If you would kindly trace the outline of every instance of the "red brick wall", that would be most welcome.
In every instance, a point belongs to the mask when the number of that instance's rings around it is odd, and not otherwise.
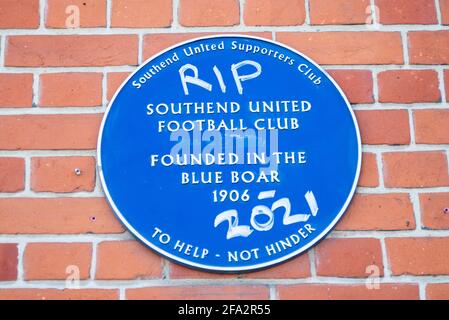
[[[91,299],[159,298],[298,299],[302,298],[343,299],[449,299],[449,104],[449,0],[1,0],[0,5],[0,298]],[[190,270],[167,261],[138,244],[116,219],[106,203],[95,172],[95,151],[99,127],[106,105],[121,81],[149,56],[174,43],[200,35],[232,32],[250,34],[271,38],[296,48],[322,64],[339,83],[352,103],[360,125],[364,152],[362,173],[357,193],[348,212],[329,237],[307,253],[277,267],[249,274],[224,276]],[[75,21],[68,19],[74,7],[80,11],[80,28],[73,28]],[[81,290],[66,288],[66,279],[78,277]],[[366,285],[376,281],[376,273],[381,281],[378,288]]]

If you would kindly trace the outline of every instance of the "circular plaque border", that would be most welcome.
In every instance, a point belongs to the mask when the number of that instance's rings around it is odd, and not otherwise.
[[[346,96],[340,87],[332,77],[312,59],[296,50],[286,45],[272,40],[254,36],[234,34],[219,35],[199,37],[178,43],[157,53],[149,58],[139,66],[127,78],[121,85],[112,98],[107,107],[100,128],[97,145],[97,168],[100,179],[101,185],[108,201],[115,214],[121,222],[135,237],[157,253],[169,259],[184,265],[211,272],[248,272],[266,268],[282,263],[305,252],[326,237],[341,218],[349,205],[354,195],[360,175],[362,152],[360,132],[356,117]],[[315,239],[305,246],[289,254],[277,259],[272,260],[268,262],[242,267],[214,267],[189,261],[166,252],[149,241],[130,225],[115,204],[109,192],[102,170],[101,145],[104,127],[108,117],[109,112],[118,94],[133,76],[138,72],[148,63],[159,56],[178,47],[197,41],[218,38],[233,38],[231,37],[252,39],[266,42],[274,45],[279,46],[291,51],[305,59],[324,74],[333,84],[338,90],[345,102],[351,115],[356,132],[358,145],[358,157],[357,168],[351,190],[343,206],[340,211],[326,229],[319,234]]]

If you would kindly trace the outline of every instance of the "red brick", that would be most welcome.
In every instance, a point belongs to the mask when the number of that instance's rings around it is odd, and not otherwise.
[[[98,134],[103,114],[83,114],[81,115],[22,115],[0,116],[0,150],[13,150],[32,149],[41,150],[80,149],[95,149],[96,147]]]
[[[167,48],[188,40],[206,36],[213,34],[203,33],[161,33],[159,34],[149,34],[144,36],[143,45],[143,58],[144,60],[148,59],[154,55]]]
[[[172,17],[173,11],[172,4],[172,0],[154,0],[150,1],[146,0],[112,0],[111,27],[139,28],[162,27],[169,27],[172,22]]]
[[[429,300],[449,300],[449,283],[434,283],[432,284],[427,284],[426,289],[426,299]]]
[[[310,276],[310,268],[309,257],[306,253],[298,257],[265,270],[248,273],[238,274],[222,274],[198,271],[174,263],[170,263],[170,279],[206,279],[237,278],[242,279],[246,278],[251,279],[290,279],[305,278]]]
[[[0,76],[0,108],[5,107],[32,107],[33,97],[33,74],[10,74],[2,73]]]
[[[425,228],[432,229],[449,229],[449,193],[426,193],[419,195],[421,209],[422,223]]]
[[[106,0],[47,0],[46,15],[46,20],[45,24],[47,28],[71,28],[74,22],[73,17],[74,11],[68,6],[77,6],[79,10],[79,27],[84,28],[106,27]]]
[[[434,187],[449,186],[449,180],[447,160],[446,155],[442,152],[434,151],[436,152],[404,152],[384,153],[383,156],[385,187],[396,187],[413,188]]]
[[[415,137],[416,143],[423,144],[449,144],[449,126],[447,125],[449,122],[449,110],[441,109],[431,109],[429,110],[416,110],[413,112],[414,118],[415,133]]]
[[[449,70],[444,70],[444,75],[445,87],[446,97],[446,101],[449,102]]]
[[[108,73],[107,78],[107,97],[108,101],[111,101],[113,97],[118,90],[122,83],[126,80],[130,73],[126,72],[114,72],[112,73]]]
[[[410,198],[408,194],[394,193],[390,194],[356,194],[351,203],[347,211],[340,222],[336,225],[336,230],[358,230],[362,231],[375,230],[389,231],[396,230],[412,230],[416,228],[413,207]]]
[[[106,241],[99,244],[97,250],[97,265],[95,278],[101,280],[126,280],[152,278],[162,278],[162,258],[154,253],[137,241]]]
[[[370,18],[370,0],[310,0],[310,23],[314,25],[323,25],[346,24],[365,24]]]
[[[373,79],[371,71],[367,70],[329,70],[327,71],[330,75],[338,84],[342,89],[350,102],[357,104],[370,103],[374,102],[373,93]]]
[[[293,279],[311,277],[310,268],[310,262],[308,254],[304,253],[298,257],[269,268],[264,270],[248,273],[242,274],[239,278],[262,279]]]
[[[31,161],[31,189],[37,192],[76,192],[85,191],[89,192],[94,190],[95,186],[95,157],[33,157]],[[79,168],[79,173],[76,172]]]
[[[223,274],[203,271],[196,269],[185,267],[176,263],[168,262],[169,270],[169,278],[172,279],[236,279],[240,277],[240,274],[228,273]]]
[[[437,23],[436,9],[434,0],[376,0],[375,4],[379,9],[379,22],[382,24],[433,24]]]
[[[179,21],[181,25],[190,27],[201,26],[207,27],[208,26],[231,26],[239,24],[240,20],[240,9],[238,0],[223,0],[219,1],[201,0],[180,0],[179,7]]]
[[[0,300],[119,300],[119,291],[116,289],[49,289],[24,289],[16,289],[0,289]]]
[[[386,238],[386,244],[387,252],[391,271],[393,275],[445,275],[449,274],[449,237],[432,237],[426,238],[422,237],[420,238]]]
[[[246,25],[255,26],[281,26],[300,25],[305,22],[305,7],[304,0],[246,0],[244,10],[244,21]]]
[[[75,266],[79,268],[79,272],[80,280],[88,279],[90,269],[92,254],[92,245],[89,243],[28,243],[25,249],[24,256],[24,278],[27,280],[65,280],[69,276],[71,271],[67,272],[69,266]]]
[[[442,21],[441,21],[443,25],[449,25],[449,0],[439,0],[440,2],[440,8],[442,19]]]
[[[18,192],[24,190],[25,170],[25,163],[23,158],[0,157],[0,192]]]
[[[40,98],[39,105],[42,107],[93,107],[102,105],[102,83],[103,75],[100,73],[58,73],[56,74],[42,74],[40,77]]]
[[[379,73],[378,77],[379,87],[379,101],[386,103],[409,103],[432,102],[441,102],[441,95],[439,89],[438,73],[433,70],[393,70]]]
[[[379,144],[398,145],[410,143],[410,131],[408,111],[406,110],[359,110],[355,112],[359,126],[363,145],[364,144],[373,145]]]
[[[277,40],[294,48],[313,59],[318,63],[328,65],[332,65],[339,64],[343,65],[364,64],[403,64],[402,42],[400,33],[396,32],[279,32],[277,35]]]
[[[442,31],[416,31],[408,33],[410,63],[415,64],[449,64],[449,52],[447,49],[449,46],[449,30],[444,30]]]
[[[379,180],[378,167],[376,158],[376,154],[370,153],[363,153],[362,160],[360,177],[358,182],[358,186],[365,187],[377,187],[379,184]]]
[[[359,285],[306,284],[294,285],[278,285],[278,295],[280,299],[291,300],[419,300],[419,288],[417,284],[387,284],[381,283],[379,289],[368,289],[365,284]]]
[[[87,66],[108,66],[131,65],[137,65],[138,51],[138,39],[137,35],[44,35],[28,36],[25,35],[21,36],[9,36],[7,39],[7,46],[5,56],[5,66],[30,67],[64,67]]]
[[[4,198],[0,199],[0,234],[73,234],[94,233],[96,234],[123,233],[124,229],[115,216],[104,198],[91,198],[84,197],[80,198]]]
[[[381,275],[383,275],[382,250],[379,239],[362,238],[357,239],[328,239],[321,242],[315,249],[315,257],[316,271],[318,276],[353,277],[367,277],[371,274],[367,272],[367,267],[374,266],[378,266]]]
[[[6,244],[0,244],[0,281],[13,281],[17,279],[17,275],[18,253],[17,244],[11,243]]]
[[[35,29],[39,27],[39,0],[2,0],[0,4],[0,29]]]
[[[201,37],[216,35],[221,35],[216,33],[162,33],[160,34],[149,34],[144,36],[143,47],[143,59],[147,59],[151,57],[161,51],[178,43],[184,42],[193,39]],[[255,36],[269,39],[273,38],[270,32],[251,32],[241,33],[241,32],[237,34],[243,34]]]
[[[235,300],[239,299],[248,300],[267,300],[269,296],[269,292],[268,287],[260,285],[240,285],[238,286],[158,286],[145,288],[129,289],[126,290],[126,298],[130,300]]]

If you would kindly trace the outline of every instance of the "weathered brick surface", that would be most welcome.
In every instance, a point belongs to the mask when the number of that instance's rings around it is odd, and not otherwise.
[[[377,159],[376,154],[364,152],[362,157],[362,161],[360,177],[358,183],[359,186],[366,187],[377,187],[379,184],[379,177]]]
[[[449,101],[449,0],[150,0],[0,0],[0,300],[7,299],[232,299],[448,299],[449,251],[449,168],[448,164],[449,116],[447,105]],[[166,48],[190,39],[218,34],[242,34],[277,40],[309,56],[322,66],[342,89],[352,106],[359,124],[363,148],[360,178],[355,195],[333,234],[310,251],[274,267],[250,273],[223,274],[192,270],[161,257],[135,240],[115,216],[102,190],[95,159],[98,134],[103,114],[116,91],[137,65]],[[79,268],[82,289],[63,289],[73,267]],[[382,281],[379,289],[369,291],[364,282],[373,280],[371,267],[377,267]]]
[[[379,9],[379,21],[383,24],[433,24],[437,23],[437,14],[434,0],[376,0],[375,3]]]
[[[95,159],[92,157],[34,157],[31,161],[32,174],[31,177],[31,189],[37,192],[60,192],[65,193],[87,191],[93,191],[95,186]]]
[[[111,18],[112,22],[112,27],[139,28],[158,27],[170,27],[172,20],[172,0],[154,0],[150,1],[144,0],[135,0],[131,1],[125,0],[114,0],[112,3],[112,14]]]
[[[382,251],[380,241],[376,239],[360,238],[356,239],[327,239],[323,241],[316,247],[315,251],[316,271],[318,276],[354,277],[366,277],[370,275],[368,268],[374,266],[380,269],[379,275],[383,275]]]
[[[239,24],[240,20],[240,9],[238,0],[223,0],[219,1],[199,0],[180,0],[179,15],[179,20],[182,25],[188,27],[213,26],[231,26]]]
[[[33,97],[33,82],[34,82],[32,74],[22,74],[0,73],[0,108],[7,107],[32,107]]]
[[[106,241],[100,243],[98,247],[97,260],[96,279],[105,280],[122,280],[131,279],[154,278],[161,278],[163,265],[160,257],[136,241]]]
[[[45,150],[95,149],[102,116],[101,114],[60,115],[55,115],[12,115],[0,116],[0,150],[24,150],[28,149]]]
[[[402,275],[406,274],[415,275],[445,275],[449,274],[449,237],[424,237],[404,238],[390,238],[386,239],[386,247],[391,269],[393,275]]]
[[[119,293],[117,289],[0,289],[0,299],[3,300],[117,300],[119,297]]]
[[[449,64],[449,55],[447,48],[449,45],[449,33],[448,29],[443,31],[421,31],[409,32],[408,40],[410,60],[410,63],[415,64],[445,64],[443,65]]]
[[[359,104],[370,103],[374,102],[373,91],[373,80],[372,73],[367,70],[328,70],[328,72],[341,88],[347,97],[350,102],[354,104]]]
[[[6,192],[11,193],[18,192],[24,190],[25,180],[25,162],[23,158],[0,157],[0,192]]]
[[[7,39],[7,46],[5,54],[5,65],[19,67],[72,67],[105,66],[136,65],[138,56],[138,37],[134,35],[37,35],[35,36],[9,36]]]
[[[13,281],[17,279],[18,249],[17,244],[11,243],[5,244],[0,244],[0,281]]]
[[[424,193],[419,195],[421,210],[422,222],[424,227],[430,229],[449,229],[449,192],[438,193],[440,192],[436,192],[434,193]]]
[[[328,284],[305,284],[301,285],[282,285],[278,286],[279,298],[289,300],[415,300],[419,299],[419,289],[417,284],[382,284],[379,289],[369,289],[364,285],[350,285]]]
[[[449,129],[447,125],[449,118],[449,110],[445,109],[430,109],[428,110],[417,110],[413,112],[414,117],[415,135],[415,139],[416,143],[423,144],[449,144]]]
[[[393,145],[410,144],[410,135],[409,118],[407,110],[362,110],[356,111],[356,115],[359,126],[363,144],[386,144]]]
[[[386,194],[356,194],[351,203],[347,211],[340,222],[336,225],[336,230],[406,230],[415,229],[415,224],[413,207],[410,198],[408,194],[392,193]]]
[[[312,0],[309,2],[310,10],[310,22],[314,25],[327,25],[350,24],[364,24],[370,22],[370,0]]]
[[[79,272],[79,279],[85,279],[89,278],[89,273],[91,265],[92,251],[92,244],[88,243],[31,243],[27,245],[24,254],[24,276],[26,280],[64,280],[76,270],[74,275]]]
[[[433,284],[428,284],[426,287],[426,298],[429,300],[449,300],[449,283],[435,283]]]
[[[386,187],[421,188],[426,187],[440,187],[449,186],[449,178],[447,157],[445,153],[441,151],[427,152],[396,152],[383,154],[384,176]]]
[[[444,70],[444,82],[445,82],[444,84],[446,96],[446,101],[449,102],[449,70]]]
[[[60,73],[58,74],[43,74],[40,78],[40,96],[39,107],[93,107],[102,105],[102,85],[103,75],[100,73]]]
[[[106,0],[47,0],[47,5],[45,22],[46,28],[66,28],[68,27],[73,28],[76,24],[77,21],[75,16],[79,11],[79,27],[84,28],[105,27],[107,19]]]
[[[88,234],[97,233],[102,234],[121,233],[125,230],[118,221],[104,198],[79,198],[75,197],[65,198],[57,197],[59,198],[4,198],[0,199],[0,233],[5,234]]]
[[[39,0],[2,0],[0,4],[0,29],[35,29],[39,27]]]
[[[439,0],[440,2],[440,7],[442,19],[442,24],[447,25],[449,25],[449,0]]]
[[[441,94],[439,90],[439,82],[437,72],[433,70],[400,70],[396,71],[386,71],[382,72],[378,75],[379,87],[379,101],[387,103],[409,103],[432,102],[437,102],[441,101]]]
[[[396,32],[293,32],[279,32],[277,35],[277,40],[290,46],[304,53],[316,61],[321,64],[330,65],[339,64],[343,65],[360,64],[403,64],[403,57],[400,33]]]
[[[268,287],[257,285],[252,286],[246,285],[241,285],[237,286],[182,286],[154,287],[131,289],[126,289],[126,298],[130,300],[210,300],[233,300],[237,299],[254,300],[268,299]]]
[[[300,25],[304,23],[306,14],[305,9],[304,0],[249,0],[245,2],[244,13],[244,21],[246,25],[257,26],[279,26]]]

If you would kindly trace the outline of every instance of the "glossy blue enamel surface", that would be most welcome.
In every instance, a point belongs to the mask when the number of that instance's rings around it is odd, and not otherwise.
[[[139,68],[118,91],[106,113],[100,137],[98,154],[100,173],[104,189],[117,216],[139,239],[158,252],[185,265],[216,271],[239,271],[256,269],[279,263],[303,252],[324,237],[341,217],[353,194],[360,170],[360,137],[354,116],[344,95],[327,74],[310,60],[289,48],[263,39],[235,36],[222,36],[201,39],[179,45],[152,58]],[[179,141],[166,131],[158,132],[158,121],[212,120],[216,125],[222,121],[228,125],[242,123],[249,129],[254,129],[254,120],[266,124],[268,119],[285,119],[290,126],[292,117],[297,119],[300,127],[277,131],[276,140],[266,140],[267,150],[273,150],[276,142],[277,151],[283,154],[303,152],[305,163],[286,163],[283,157],[276,169],[280,182],[257,183],[231,182],[232,170],[241,173],[249,170],[258,176],[263,165],[245,163],[230,165],[163,166],[159,163],[151,166],[151,155],[168,155]],[[221,113],[148,115],[147,105],[187,103],[185,102],[238,103],[241,107],[238,113]],[[250,101],[308,101],[312,107],[308,112],[250,112],[248,105]],[[249,60],[257,62],[261,67],[261,73],[258,77],[241,82],[243,91],[240,95],[230,65]],[[285,219],[285,206],[272,210],[272,216],[261,214],[256,217],[256,228],[251,222],[252,209],[262,205],[271,210],[278,199],[289,199],[291,206],[290,217],[299,214],[310,215],[307,221],[285,224],[294,220]],[[200,78],[212,85],[212,91],[188,83],[188,96],[183,89],[179,69],[186,64],[197,66]],[[202,173],[221,172],[223,183],[181,184],[182,173]],[[230,221],[235,226],[245,226],[250,234],[228,238],[229,222],[224,221],[215,226],[217,215],[228,210],[235,210],[238,217],[238,225],[233,217]],[[240,195],[247,194],[250,200],[214,202],[214,191],[233,190]],[[208,149],[207,129],[196,136],[190,132],[193,154],[193,142],[203,139],[200,145],[202,154],[218,151]],[[151,70],[176,54],[179,59],[151,75],[150,79],[139,81]],[[216,132],[222,137],[241,139],[248,145],[244,134],[223,129]],[[240,44],[263,48],[265,53],[232,49]],[[213,45],[224,48],[186,56],[194,48],[204,49]],[[313,208],[304,195],[312,192],[319,211],[312,215]],[[222,92],[214,68],[220,70],[227,92]],[[251,64],[239,68],[240,74],[250,74],[256,71]],[[258,199],[260,192],[271,191],[273,196],[266,199]],[[169,236],[162,236],[157,230]],[[185,74],[193,75],[191,70]]]

